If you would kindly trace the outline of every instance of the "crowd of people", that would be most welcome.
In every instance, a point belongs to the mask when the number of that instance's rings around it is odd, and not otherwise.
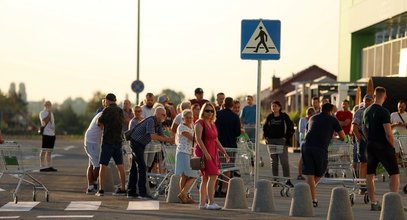
[[[215,196],[225,196],[228,184],[218,184],[220,156],[227,162],[234,163],[234,153],[227,153],[226,148],[237,148],[236,140],[244,132],[254,144],[256,137],[256,107],[253,96],[246,96],[246,104],[242,110],[239,101],[226,96],[221,92],[216,95],[216,104],[204,99],[204,91],[197,87],[194,99],[183,102],[175,108],[166,95],[157,97],[152,93],[147,93],[141,105],[132,106],[129,100],[124,100],[122,108],[117,105],[116,96],[109,92],[102,101],[102,106],[98,109],[85,134],[84,146],[89,159],[87,170],[87,179],[88,185],[86,193],[104,196],[104,185],[108,163],[113,158],[119,175],[120,183],[113,195],[125,195],[129,198],[152,198],[147,192],[147,172],[155,172],[153,168],[159,166],[158,155],[153,156],[152,164],[146,164],[144,153],[146,147],[152,140],[176,145],[175,174],[181,177],[179,184],[180,192],[178,196],[181,203],[197,203],[188,194],[196,178],[201,177],[198,208],[215,210],[222,208],[215,203]],[[390,191],[398,192],[400,181],[394,143],[393,131],[399,134],[407,134],[407,123],[406,102],[402,100],[398,103],[398,112],[390,114],[382,105],[386,98],[386,90],[382,87],[377,87],[373,95],[366,95],[352,114],[350,110],[350,101],[342,100],[342,109],[338,111],[327,99],[312,98],[312,106],[306,110],[306,114],[299,122],[299,139],[301,154],[297,180],[304,180],[309,184],[314,207],[318,207],[316,188],[318,181],[325,175],[330,175],[327,171],[328,159],[328,147],[333,137],[343,140],[350,135],[354,145],[354,166],[357,171],[358,177],[367,179],[367,185],[362,193],[367,190],[371,201],[371,210],[381,210],[374,193],[374,178],[379,161],[390,175]],[[292,187],[288,155],[288,147],[295,132],[294,124],[279,101],[273,101],[262,128],[266,143],[284,146],[282,153],[270,154],[272,177],[279,177],[279,161],[281,164],[286,185]],[[42,136],[42,149],[40,154],[41,172],[57,171],[51,164],[51,155],[55,142],[55,120],[51,110],[51,101],[46,101],[40,115],[41,124],[44,128]],[[128,136],[132,153],[130,160],[131,166],[127,183],[123,162],[123,153],[122,148],[123,136]],[[204,157],[205,167],[198,171],[190,169],[189,161],[193,156]],[[229,177],[239,176],[239,172],[230,172],[223,174]]]

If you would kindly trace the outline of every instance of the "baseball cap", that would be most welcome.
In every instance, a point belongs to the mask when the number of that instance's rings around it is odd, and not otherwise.
[[[158,101],[159,103],[163,103],[167,101],[168,101],[168,99],[166,95],[161,95],[163,96],[159,96]]]
[[[195,90],[195,94],[204,93],[202,88],[196,88]]]
[[[373,100],[373,97],[371,95],[367,94],[366,94],[363,99],[364,100]]]
[[[116,100],[116,96],[112,93],[108,93],[105,97],[105,99],[111,101],[115,102]]]

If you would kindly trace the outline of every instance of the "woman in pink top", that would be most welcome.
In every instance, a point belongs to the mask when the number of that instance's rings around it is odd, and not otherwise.
[[[212,209],[210,210],[222,209],[214,201],[215,185],[217,177],[219,174],[219,163],[218,150],[224,154],[228,163],[230,158],[221,144],[218,139],[218,134],[217,129],[215,124],[216,116],[216,112],[214,106],[210,103],[205,103],[202,107],[199,116],[199,120],[196,121],[195,129],[196,139],[197,144],[195,147],[194,155],[205,158],[205,168],[201,170],[202,181],[200,187],[200,200],[199,209]],[[207,197],[208,199],[208,204],[205,204]]]

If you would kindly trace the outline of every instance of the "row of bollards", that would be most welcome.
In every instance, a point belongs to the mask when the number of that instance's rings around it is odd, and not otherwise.
[[[327,219],[334,220],[345,219],[354,220],[350,199],[347,189],[343,187],[335,187],[332,191],[327,215]],[[314,216],[311,195],[309,185],[305,183],[297,183],[294,188],[294,192],[289,212],[289,216],[304,217],[310,217]],[[255,189],[253,202],[251,210],[255,212],[276,212],[273,194],[272,182],[268,180],[259,180],[256,185]],[[247,209],[248,205],[246,196],[246,192],[243,180],[240,178],[232,178],[229,182],[228,189],[225,201],[224,209]],[[383,195],[382,210],[380,216],[380,220],[397,219],[405,219],[404,214],[404,209],[401,200],[401,196],[397,193],[390,192]],[[171,177],[167,200],[167,203],[178,202],[175,196],[179,193],[178,184],[179,178],[174,175]]]

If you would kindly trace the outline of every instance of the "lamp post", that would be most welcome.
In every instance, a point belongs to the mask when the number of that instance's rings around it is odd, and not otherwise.
[[[138,9],[137,30],[137,65],[136,76],[137,82],[139,79],[139,75],[140,75],[139,71],[140,67],[140,1],[142,0],[138,0]],[[139,94],[137,91],[136,96],[136,105],[139,105]]]

